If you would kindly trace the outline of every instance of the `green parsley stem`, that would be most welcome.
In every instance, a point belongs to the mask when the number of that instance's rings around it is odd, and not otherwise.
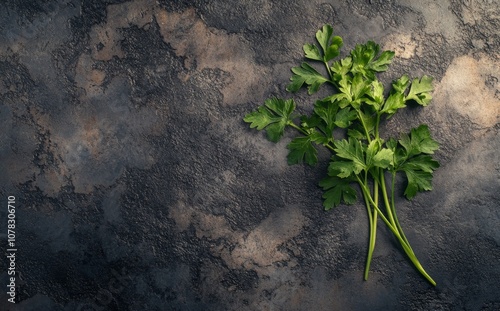
[[[293,128],[297,130],[301,133],[307,136],[309,133],[304,129],[298,126],[294,123],[291,121],[290,121],[286,124]],[[332,151],[334,151],[334,147],[328,143],[329,144],[324,144],[324,146]]]
[[[368,188],[361,180],[357,174],[356,178],[360,186],[364,196],[368,199],[369,203],[374,207],[374,211],[377,211],[380,216],[380,218],[384,221],[391,231],[398,233],[397,229],[393,227],[391,223],[390,222],[381,211],[378,206],[378,205],[371,196]]]
[[[379,141],[380,144],[379,135],[379,127],[381,114],[379,113],[377,113],[376,123],[375,130],[375,139]]]
[[[333,75],[329,65],[328,62],[324,61],[324,64],[326,68],[331,81],[333,81]]]
[[[396,212],[395,205],[395,194],[394,196],[395,189],[395,185],[396,173],[394,170],[391,175],[391,206],[392,214],[393,214],[396,226],[400,232],[402,237],[408,245],[410,245],[399,222]]]
[[[374,251],[376,242],[377,224],[377,217],[378,215],[377,210],[374,209],[372,212],[369,200],[364,194],[365,203],[367,210],[369,221],[369,227],[370,231],[369,238],[369,244],[367,257],[365,267],[364,275],[364,279],[367,280]],[[375,182],[373,191],[374,201],[378,203],[378,186]],[[368,187],[368,173],[369,172],[365,171],[365,175],[364,184],[362,187]]]
[[[360,110],[359,109],[355,109],[357,113],[359,119],[362,125],[365,132],[366,137],[369,144],[371,142],[371,138],[363,117]]]
[[[368,187],[364,185],[360,178],[356,175],[357,180],[361,187],[364,196],[367,197],[370,203],[374,207],[374,211],[376,211],[379,213],[380,217],[398,240],[403,249],[418,271],[434,286],[436,286],[436,283],[424,269],[417,258],[412,249],[406,241],[402,237],[398,229],[399,228],[394,227],[381,211],[370,194]]]
[[[302,128],[298,126],[294,123],[291,121],[290,121],[286,124],[297,130],[303,134],[307,136],[308,135],[307,131]]]
[[[406,243],[411,250],[409,242],[406,237],[397,217],[396,212],[394,201],[394,186],[395,176],[393,175],[391,187],[391,193],[392,205],[389,201],[387,193],[385,177],[382,171],[380,177],[380,183],[382,188],[382,192],[388,216],[391,223],[399,232],[402,238]]]
[[[369,233],[370,231],[369,240],[369,244],[366,261],[365,265],[364,276],[364,280],[367,280],[368,278],[369,271],[372,257],[373,253],[374,247],[372,249],[372,243],[373,221],[373,214],[371,208],[370,202],[369,202],[367,197],[363,195],[363,196],[367,210],[368,219],[369,225]],[[367,173],[365,170],[364,185],[368,184],[367,183]],[[364,186],[359,185],[362,187]]]
[[[379,179],[381,180],[376,183],[380,183],[382,192],[382,194],[388,217],[393,227],[397,228],[396,221],[395,223],[393,212],[391,208],[391,204],[389,202],[385,181],[385,177],[383,171],[380,169],[378,169],[379,173]]]

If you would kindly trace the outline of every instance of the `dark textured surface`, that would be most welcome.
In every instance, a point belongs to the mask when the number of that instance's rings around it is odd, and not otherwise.
[[[98,0],[10,1],[0,3],[0,193],[4,207],[10,194],[17,197],[17,305],[6,302],[7,260],[2,258],[0,310],[499,310],[500,248],[500,162],[499,158],[500,56],[500,5],[497,0],[397,1],[176,1],[102,1]],[[328,153],[321,153],[318,167],[286,166],[287,139],[274,145],[244,123],[241,118],[270,96],[291,96],[284,92],[292,68],[301,62],[303,44],[311,41],[316,30],[328,22],[345,41],[344,51],[370,39],[397,53],[391,69],[380,77],[385,83],[407,72],[412,76],[433,75],[436,87],[432,104],[424,109],[409,108],[384,124],[384,131],[393,134],[427,122],[442,149],[436,154],[442,165],[435,174],[433,191],[419,195],[411,202],[398,198],[400,218],[419,259],[439,285],[434,289],[410,266],[385,229],[380,230],[369,281],[362,280],[368,232],[365,208],[360,204],[323,212],[318,180],[324,175]],[[0,209],[1,244],[6,245],[6,208]],[[296,98],[305,112],[313,101],[301,91]]]

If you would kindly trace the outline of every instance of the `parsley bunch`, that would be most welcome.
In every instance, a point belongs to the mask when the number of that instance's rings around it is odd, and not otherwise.
[[[431,156],[440,145],[432,139],[427,125],[422,125],[397,138],[382,139],[379,129],[381,120],[392,117],[399,109],[406,107],[407,102],[413,102],[426,107],[432,98],[432,78],[428,76],[411,80],[405,75],[394,81],[390,90],[385,92],[383,84],[377,80],[376,74],[387,70],[394,56],[392,51],[380,51],[380,46],[371,41],[356,46],[347,57],[333,61],[339,56],[343,41],[341,37],[333,35],[333,27],[326,25],[316,33],[317,44],[305,44],[303,48],[306,59],[323,64],[326,69],[326,76],[317,71],[310,63],[304,62],[298,67],[292,68],[292,76],[286,90],[293,93],[306,86],[310,95],[316,93],[323,84],[332,85],[333,94],[314,103],[314,109],[309,116],[295,114],[296,105],[293,99],[270,98],[256,110],[246,115],[244,121],[250,123],[250,127],[266,131],[269,140],[275,142],[282,138],[285,128],[290,127],[298,131],[300,135],[292,139],[288,145],[289,153],[287,158],[290,165],[304,162],[310,165],[317,164],[317,146],[324,146],[332,152],[326,179],[322,179],[319,184],[324,191],[324,209],[329,210],[342,203],[351,204],[357,201],[358,191],[353,186],[358,185],[364,199],[368,216],[370,237],[364,275],[365,281],[368,276],[376,239],[377,222],[380,218],[399,242],[403,250],[419,272],[432,284],[436,284],[419,262],[404,233],[397,216],[395,204],[395,190],[396,174],[401,173],[406,177],[407,185],[404,194],[410,200],[419,192],[432,189],[432,172],[440,166]],[[338,135],[339,131],[344,133],[343,139],[337,139]]]

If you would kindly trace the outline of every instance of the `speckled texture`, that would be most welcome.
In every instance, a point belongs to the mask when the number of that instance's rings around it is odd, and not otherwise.
[[[0,305],[1,310],[452,310],[499,310],[500,248],[500,146],[499,131],[500,87],[500,4],[498,0],[395,1],[369,0],[232,1],[72,0],[7,0],[0,3],[0,193],[4,207],[10,194],[17,197],[17,305],[6,302],[7,260],[2,258]],[[426,122],[442,147],[436,155],[442,166],[435,172],[434,191],[418,195],[412,202],[398,196],[399,217],[419,258],[439,285],[434,289],[412,268],[387,231],[381,226],[369,281],[361,280],[368,238],[365,208],[361,203],[324,212],[317,182],[324,175],[328,154],[320,151],[317,167],[286,165],[288,134],[280,144],[268,143],[263,134],[248,128],[241,118],[270,96],[291,96],[284,91],[292,68],[302,61],[302,45],[311,41],[316,30],[326,23],[332,24],[336,33],[344,38],[344,53],[358,43],[373,40],[397,53],[390,70],[380,77],[386,83],[407,72],[413,77],[429,74],[435,78],[434,100],[428,108],[408,108],[385,123],[383,133],[394,134]],[[302,91],[295,97],[301,110],[308,111],[313,100]],[[6,245],[6,208],[1,208],[0,235],[2,245]]]

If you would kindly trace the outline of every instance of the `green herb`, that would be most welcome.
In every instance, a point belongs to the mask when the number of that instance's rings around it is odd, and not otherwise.
[[[322,146],[330,150],[332,154],[326,177],[318,183],[324,191],[324,209],[329,210],[343,203],[352,204],[357,201],[359,189],[363,197],[368,216],[370,237],[364,275],[365,281],[368,276],[375,245],[377,225],[379,218],[389,228],[414,266],[432,285],[436,284],[419,262],[404,233],[396,214],[395,199],[396,174],[401,173],[406,177],[407,184],[404,194],[410,200],[419,192],[431,190],[432,172],[440,166],[431,156],[439,147],[437,142],[432,139],[427,125],[421,125],[396,139],[384,139],[380,137],[380,125],[383,120],[391,117],[411,101],[426,107],[432,98],[430,93],[433,89],[431,77],[427,76],[412,81],[405,75],[393,82],[389,92],[385,92],[383,84],[377,80],[376,74],[387,70],[394,56],[392,51],[380,51],[380,47],[372,41],[356,46],[347,57],[334,61],[339,55],[343,39],[333,35],[333,28],[328,24],[316,33],[317,44],[307,44],[303,47],[305,58],[323,65],[327,71],[325,76],[306,61],[291,70],[293,74],[286,89],[293,93],[306,86],[310,95],[316,93],[320,87],[329,85],[333,94],[315,102],[313,111],[309,116],[294,114],[296,105],[293,99],[286,100],[275,98],[269,99],[255,111],[246,115],[244,119],[252,128],[265,129],[269,140],[276,142],[282,138],[286,127],[290,127],[299,132],[299,136],[292,139],[288,146],[288,164],[306,163],[314,166],[318,161],[316,147]],[[334,139],[334,130],[338,138],[340,130],[345,133],[342,139]]]

